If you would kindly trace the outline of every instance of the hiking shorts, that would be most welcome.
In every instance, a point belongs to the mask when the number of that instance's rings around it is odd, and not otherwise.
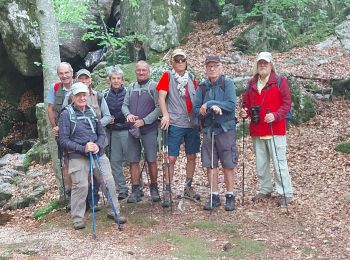
[[[235,168],[237,164],[238,158],[238,154],[236,144],[236,130],[229,130],[231,131],[221,133],[214,136],[213,159],[213,167],[217,168],[219,159],[223,168]],[[211,167],[212,153],[212,143],[211,136],[204,134],[203,137],[202,148],[201,152],[202,164],[203,167]]]
[[[169,156],[173,156],[175,157],[179,156],[180,145],[184,142],[185,144],[185,151],[187,155],[194,154],[198,153],[200,150],[200,140],[198,127],[190,128],[183,128],[171,125],[170,125],[168,129],[168,152]]]
[[[129,131],[128,134],[128,147],[127,156],[129,163],[138,162],[141,160],[141,156],[142,148],[145,156],[145,160],[148,162],[156,162],[158,149],[157,148],[158,143],[157,140],[158,129],[155,129],[150,132],[145,134],[141,134],[140,138],[135,138]]]

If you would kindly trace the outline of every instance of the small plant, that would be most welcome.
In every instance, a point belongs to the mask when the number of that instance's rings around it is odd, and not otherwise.
[[[335,147],[335,151],[339,152],[344,153],[350,154],[350,141],[346,141],[348,142],[343,142],[339,144]]]
[[[57,199],[55,199],[50,202],[50,203],[45,206],[38,209],[33,213],[33,218],[37,220],[41,220],[42,219],[51,212],[56,209],[59,208],[60,203],[59,202]]]

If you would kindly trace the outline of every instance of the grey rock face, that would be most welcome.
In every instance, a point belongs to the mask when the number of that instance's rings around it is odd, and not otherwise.
[[[40,62],[40,38],[35,19],[30,12],[30,1],[3,1],[4,8],[0,8],[0,33],[6,50],[11,61],[18,71],[20,71],[22,75],[29,76],[36,76],[41,75],[41,68],[35,65],[34,62]]]
[[[121,1],[121,31],[122,35],[131,34],[142,34],[147,37],[146,48],[146,57],[147,55],[147,48],[160,52],[178,45],[189,30],[190,26],[190,9],[189,5],[190,1],[181,0],[179,1],[173,1],[169,0],[165,1],[155,0],[141,0],[138,8],[132,7],[129,1]]]
[[[346,20],[335,28],[335,33],[344,49],[350,54],[350,20]]]

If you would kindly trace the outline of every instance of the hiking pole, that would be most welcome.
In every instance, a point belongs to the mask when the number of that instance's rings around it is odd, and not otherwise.
[[[242,185],[242,206],[244,205],[245,189],[245,166],[244,162],[245,156],[245,139],[244,141],[245,135],[245,118],[243,118],[242,133],[242,152]],[[246,105],[244,101],[242,105],[243,106],[243,110],[244,109]]]
[[[213,181],[214,163],[214,130],[215,114],[213,109],[212,111],[212,126],[210,127],[211,131],[211,162],[210,177],[211,181],[210,182],[210,206],[211,208],[210,213],[212,213],[213,207]]]
[[[171,212],[173,212],[173,206],[172,195],[171,182],[170,165],[168,151],[168,128],[165,133],[166,135],[166,163],[168,172],[169,186],[170,198],[170,202]]]
[[[272,125],[272,123],[273,122],[269,123],[270,128],[272,136],[272,137],[274,148],[276,155],[277,163],[280,177],[282,186],[283,194],[286,207],[287,215],[289,215],[288,206],[285,191],[284,185],[283,181],[280,167],[279,162],[277,151],[274,135]],[[268,109],[266,109],[267,113],[270,113],[270,110]]]
[[[107,193],[107,197],[112,207],[113,212],[115,216],[115,220],[117,225],[118,225],[118,230],[122,231],[122,227],[120,223],[120,217],[118,213],[117,214],[117,209],[115,204],[113,202],[112,197],[107,185],[106,181],[104,177],[104,172],[103,172],[99,156],[97,155],[99,154],[95,154],[95,156],[97,163],[98,168],[100,172],[102,178],[104,182],[105,188]]]
[[[245,143],[244,139],[245,131],[245,118],[243,118],[242,135],[242,141],[243,145],[242,158],[243,156],[242,163],[242,206],[244,205],[245,187],[245,166],[244,162],[245,154]]]
[[[93,238],[96,239],[96,222],[95,215],[94,198],[94,188],[93,171],[93,161],[92,152],[89,152],[90,166],[90,172],[91,192],[91,196],[92,202],[91,200],[92,206],[92,228]]]
[[[112,137],[112,129],[110,129],[109,136],[109,142],[108,153],[109,157],[108,157],[110,161],[111,159],[111,151]]]
[[[58,138],[57,136],[56,139],[58,150],[58,155],[60,163],[61,176],[62,180],[62,186],[64,195],[65,209],[67,213],[68,211],[68,205],[66,191],[65,187],[64,174],[64,166],[62,158],[63,156],[63,152],[59,143]]]

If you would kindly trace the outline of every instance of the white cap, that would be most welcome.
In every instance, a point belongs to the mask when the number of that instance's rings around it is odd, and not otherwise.
[[[79,93],[89,93],[89,89],[88,88],[84,83],[79,82],[72,84],[72,94],[75,95]]]
[[[257,57],[257,61],[264,60],[270,63],[272,60],[272,54],[269,52],[260,52]]]

